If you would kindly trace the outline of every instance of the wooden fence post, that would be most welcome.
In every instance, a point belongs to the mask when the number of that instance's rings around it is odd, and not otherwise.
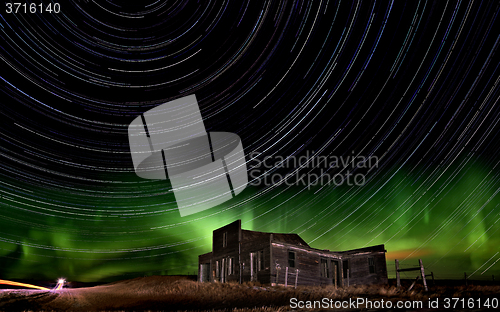
[[[350,276],[349,272],[350,274],[349,269],[347,269],[347,287],[351,286],[350,285],[349,274]]]
[[[285,287],[287,287],[288,272],[288,266],[286,267],[285,278]]]
[[[295,285],[295,289],[296,289],[298,281],[299,270],[297,268],[296,270]]]
[[[422,261],[423,260],[419,259],[419,263],[421,272],[422,280],[423,280],[424,288],[427,293],[428,289],[428,288],[425,276],[425,272]]]
[[[417,276],[415,280],[411,285],[408,290],[409,291],[413,290],[411,289],[413,288],[420,277],[421,276]]]
[[[399,264],[399,260],[397,259],[395,259],[396,276],[397,280],[397,289],[400,290],[401,286],[400,279]]]
[[[276,264],[276,279],[275,283],[277,287],[279,283],[279,273],[281,269],[279,264],[277,262]]]
[[[334,280],[335,288],[337,288],[337,266],[335,263],[334,268]]]

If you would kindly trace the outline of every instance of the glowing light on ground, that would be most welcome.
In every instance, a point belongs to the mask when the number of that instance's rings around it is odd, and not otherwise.
[[[55,287],[54,290],[59,290],[63,288],[64,286],[65,281],[66,283],[65,279],[61,278],[58,281],[58,282]]]
[[[0,284],[17,286],[31,288],[43,290],[50,290],[47,288],[43,287],[29,284],[16,282],[4,280],[0,280]]]

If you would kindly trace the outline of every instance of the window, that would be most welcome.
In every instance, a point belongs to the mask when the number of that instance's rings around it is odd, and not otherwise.
[[[256,281],[257,279],[258,263],[258,259],[257,252],[251,252],[250,255],[250,269],[251,281]]]
[[[234,274],[234,258],[232,257],[228,259],[228,275],[230,275]]]
[[[348,269],[349,271],[349,276],[350,278],[351,273],[349,269],[349,261],[347,260],[343,260],[343,278],[347,278],[348,276]]]
[[[375,273],[375,266],[374,259],[373,257],[369,257],[368,260],[369,271],[370,275],[371,273]]]
[[[257,267],[259,271],[264,270],[264,251],[262,250],[263,251],[258,251],[257,256],[258,262]]]
[[[326,258],[320,258],[320,276],[323,277],[329,278],[330,276],[329,272],[328,259]]]
[[[227,247],[227,232],[224,232],[223,235],[223,247]]]
[[[336,260],[332,259],[331,261],[332,273],[332,277],[334,277],[335,278],[334,283],[336,285],[341,285],[341,278],[340,264],[339,260],[335,259]]]
[[[218,279],[220,276],[220,269],[219,262],[218,259],[215,263],[215,277]]]
[[[296,264],[295,261],[296,263],[296,256],[295,252],[291,251],[289,251],[288,254],[288,266],[291,268],[295,268]]]

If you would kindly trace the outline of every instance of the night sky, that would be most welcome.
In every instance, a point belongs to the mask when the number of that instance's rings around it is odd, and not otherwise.
[[[253,1],[138,1],[133,5],[118,1],[73,1],[60,2],[60,12],[6,13],[6,6],[1,10],[0,181],[0,274],[2,278],[93,281],[158,274],[183,274],[196,272],[198,255],[210,251],[212,230],[241,218],[243,229],[300,234],[312,247],[340,251],[385,243],[390,278],[394,275],[394,258],[400,259],[403,268],[418,264],[418,258],[438,278],[463,278],[464,271],[474,279],[500,278],[500,139],[499,3],[492,1],[409,1]],[[231,132],[240,135],[246,156],[250,185],[238,196],[218,206],[181,218],[169,180],[142,180],[134,172],[128,138],[128,125],[139,115],[163,103],[192,94],[196,94],[206,130]],[[313,178],[322,174],[341,177],[351,174],[364,178],[363,185],[320,183]],[[317,157],[357,160],[349,165],[314,164]],[[379,162],[370,166],[357,161],[371,157]],[[302,163],[279,162],[288,159],[302,159]],[[43,0],[44,7],[55,2]]]

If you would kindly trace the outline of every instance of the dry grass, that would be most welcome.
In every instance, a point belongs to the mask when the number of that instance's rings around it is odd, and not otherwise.
[[[296,298],[305,301],[326,298],[337,300],[344,300],[350,298],[367,298],[371,300],[424,300],[435,297],[457,297],[474,298],[497,295],[500,291],[500,286],[437,287],[426,293],[419,287],[410,292],[404,291],[398,292],[394,286],[355,286],[347,288],[336,288],[332,286],[318,287],[303,287],[293,288],[262,286],[256,283],[246,283],[242,284],[230,283],[199,283],[188,280],[173,279],[167,276],[154,276],[118,282],[94,287],[74,289],[65,289],[53,292],[35,291],[5,291],[0,294],[0,309],[11,311],[17,310],[104,311],[155,310],[165,310],[176,311],[180,310],[201,311],[267,312],[272,311],[290,311],[290,298]]]

